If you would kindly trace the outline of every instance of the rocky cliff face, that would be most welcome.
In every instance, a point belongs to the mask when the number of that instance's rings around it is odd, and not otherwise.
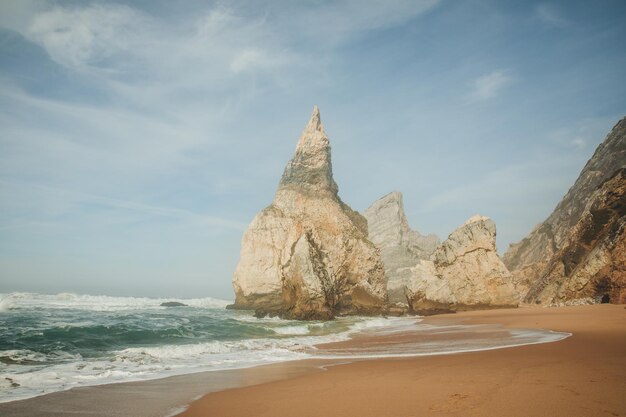
[[[623,236],[619,231],[624,217],[607,196],[621,193],[618,171],[626,167],[626,117],[617,123],[605,140],[596,150],[592,158],[587,162],[578,179],[549,217],[520,242],[510,246],[503,259],[513,276],[519,291],[526,294],[525,302],[552,302],[561,303],[595,294],[591,289],[600,278],[597,274],[600,270],[611,269],[611,277],[621,276],[617,271],[625,264],[617,251],[623,244]],[[612,285],[616,285],[620,278],[611,279]],[[589,233],[595,235],[592,240]],[[593,233],[585,230],[595,230]]]
[[[389,301],[393,303],[406,303],[405,288],[413,276],[411,269],[421,260],[428,260],[439,243],[437,236],[433,235],[424,236],[410,228],[404,211],[403,198],[400,192],[394,191],[373,203],[363,214],[368,223],[369,239],[380,249],[385,271]]]
[[[431,314],[441,312],[485,308],[513,307],[518,305],[519,295],[515,289],[511,275],[498,256],[495,245],[496,239],[495,223],[489,218],[482,216],[474,216],[450,235],[435,251],[430,260],[421,260],[411,271],[413,276],[406,288],[406,294],[410,309],[418,314]]]
[[[614,175],[599,186],[592,194],[579,219],[558,251],[554,253],[538,280],[533,282],[524,300],[531,303],[565,304],[574,300],[584,299],[603,302],[626,303],[626,167],[617,171]]]
[[[387,298],[383,266],[378,251],[367,237],[367,221],[339,199],[337,185],[333,179],[330,146],[316,107],[310,120],[300,138],[294,155],[287,165],[272,204],[257,215],[247,229],[242,240],[240,259],[234,275],[233,282],[236,298],[235,307],[279,314],[284,317],[303,319],[330,318],[337,314],[372,314],[382,312]]]

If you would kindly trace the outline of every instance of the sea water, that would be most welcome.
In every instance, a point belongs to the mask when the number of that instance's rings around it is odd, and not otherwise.
[[[225,309],[229,301],[210,298],[188,299],[166,299],[60,294],[11,293],[0,295],[0,402],[13,401],[80,386],[149,379],[194,372],[242,368],[277,362],[310,358],[357,358],[435,354],[470,351],[558,340],[568,335],[546,331],[494,329],[477,326],[436,326],[421,324],[419,317],[389,318],[342,317],[328,322],[283,320],[276,318],[255,318],[251,312]],[[315,345],[346,340],[362,334],[389,334],[395,332],[416,332],[426,336],[413,338],[410,343],[387,345],[383,343],[362,344],[362,348],[317,349]],[[187,306],[163,307],[161,303],[174,300]]]

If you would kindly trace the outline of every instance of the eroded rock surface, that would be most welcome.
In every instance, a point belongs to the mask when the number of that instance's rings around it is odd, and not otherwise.
[[[563,260],[564,253],[572,247],[578,247],[575,229],[589,216],[588,210],[591,201],[600,198],[597,193],[600,187],[619,170],[626,167],[626,117],[617,123],[605,140],[596,150],[581,172],[579,177],[548,218],[534,229],[528,236],[518,243],[511,245],[502,259],[511,272],[519,292],[526,295],[526,301],[532,302],[565,301],[569,298],[578,296],[583,293],[575,291],[558,292],[555,287],[564,288],[560,285],[547,285],[547,281],[564,282],[571,278],[572,271],[563,269],[561,276],[557,280],[559,259]],[[597,267],[602,262],[608,262],[604,267],[617,268],[615,257],[611,256],[597,261]],[[544,287],[541,291],[538,287]]]
[[[403,198],[400,192],[395,191],[374,202],[363,214],[368,222],[369,239],[380,249],[387,280],[387,289],[390,303],[406,303],[405,288],[413,276],[411,269],[421,260],[428,260],[439,243],[437,236],[431,235],[424,236],[410,228],[404,211]]]
[[[496,224],[489,218],[479,215],[470,218],[467,222],[450,234],[447,240],[437,247],[430,260],[421,260],[411,271],[413,276],[406,288],[407,299],[411,310],[419,314],[431,314],[441,312],[485,308],[513,307],[518,305],[519,295],[514,286],[511,275],[499,257],[496,250]]]
[[[257,215],[247,229],[242,240],[240,259],[234,275],[233,282],[236,297],[235,308],[257,309],[260,313],[278,314],[284,317],[303,319],[326,319],[338,314],[377,314],[383,311],[387,300],[384,271],[378,250],[368,239],[367,220],[340,200],[338,188],[332,176],[331,149],[316,106],[311,118],[300,138],[294,155],[287,165],[272,204]]]
[[[530,303],[558,304],[566,304],[576,300],[588,300],[600,302],[626,303],[626,168],[619,170],[592,194],[577,223],[560,249],[553,255],[541,277],[532,283],[525,300]]]

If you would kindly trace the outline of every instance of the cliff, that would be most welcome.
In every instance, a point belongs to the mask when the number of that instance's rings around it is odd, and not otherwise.
[[[623,246],[623,230],[624,214],[620,206],[623,174],[619,172],[626,167],[626,117],[616,124],[603,143],[599,145],[591,159],[587,163],[576,181],[549,217],[520,242],[510,246],[503,259],[513,276],[518,289],[525,297],[525,302],[538,303],[566,303],[582,298],[600,299],[607,293],[600,288],[607,285],[622,288],[620,271],[624,268],[623,256],[618,252]],[[622,299],[622,289],[611,290],[609,300]],[[610,282],[610,284],[596,284],[600,282]]]
[[[525,299],[527,303],[537,303],[566,304],[576,300],[586,300],[596,302],[626,303],[626,168],[622,168],[598,187],[591,197],[561,248],[551,258],[541,276],[531,284]]]

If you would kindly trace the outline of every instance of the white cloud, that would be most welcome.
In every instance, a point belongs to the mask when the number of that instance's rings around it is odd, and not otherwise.
[[[0,4],[0,27],[19,32],[29,24],[33,16],[47,7],[42,1],[36,0],[3,0]]]
[[[284,18],[284,23],[292,28],[291,32],[309,37],[315,42],[330,44],[339,44],[350,40],[359,34],[367,31],[389,27],[400,24],[427,12],[440,4],[441,0],[341,0],[322,3],[316,2],[306,6],[298,3],[298,12],[294,14],[292,9],[284,8],[291,18]]]
[[[143,82],[159,82],[183,79],[207,85],[210,80],[227,78],[240,71],[287,63],[284,55],[284,49],[273,35],[272,30],[261,18],[245,19],[237,16],[233,11],[222,8],[210,9],[191,20],[196,22],[181,29],[172,22],[122,5],[96,3],[81,7],[55,7],[35,14],[26,26],[18,30],[28,39],[42,46],[55,62],[72,70],[95,73],[105,81],[135,79],[138,75]]]
[[[101,226],[105,226],[102,222],[110,223],[113,218],[117,222],[135,222],[139,220],[145,220],[149,216],[174,219],[201,227],[213,226],[241,231],[245,230],[245,224],[233,220],[211,215],[196,213],[185,209],[148,204],[141,202],[109,197],[40,184],[23,182],[11,182],[0,179],[0,189],[5,193],[13,195],[13,199],[2,202],[0,206],[5,213],[18,208],[22,213],[32,209],[33,203],[43,204],[48,208],[47,215],[33,222],[25,222],[20,219],[0,222],[0,230],[27,226],[33,223],[38,224],[47,224],[51,226],[56,223],[50,219],[69,214],[76,215],[76,206],[92,205],[101,207],[108,211],[104,217],[100,212],[84,214],[88,218],[97,218]]]
[[[254,48],[243,50],[243,51],[233,58],[230,67],[236,73],[264,68],[269,69],[280,62],[276,60],[272,60],[265,52]]]
[[[601,142],[607,133],[606,130],[617,117],[610,118],[603,117],[597,118],[583,118],[570,125],[557,128],[544,135],[548,141],[556,144],[563,149],[578,151],[586,151],[590,145],[594,147]]]
[[[366,31],[397,25],[426,12],[438,5],[441,0],[394,0],[390,1],[370,0],[366,1],[344,0],[311,5],[296,3],[250,2],[236,10],[237,5],[212,7],[192,17],[182,26],[171,20],[119,4],[99,3],[63,7],[46,2],[9,3],[13,7],[6,7],[7,13],[15,15],[16,19],[0,18],[0,26],[19,32],[28,39],[42,46],[54,61],[72,70],[112,72],[111,76],[148,69],[143,79],[158,75],[162,78],[179,79],[185,74],[196,74],[201,67],[205,77],[227,77],[258,69],[262,70],[301,63],[307,48],[314,52],[322,45],[327,47],[345,42]],[[318,66],[323,58],[316,56]]]
[[[109,69],[110,65],[106,61],[115,55],[141,48],[141,37],[149,23],[141,14],[128,7],[119,5],[92,5],[84,8],[67,8],[55,7],[50,10],[36,14],[25,30],[24,35],[34,42],[40,44],[57,63],[76,70],[84,70],[88,68]]]
[[[567,26],[569,23],[569,21],[563,17],[561,13],[552,5],[547,3],[541,3],[536,6],[534,10],[535,16],[543,23],[549,26],[554,27],[561,28]]]
[[[584,149],[586,146],[586,142],[584,138],[580,137],[575,137],[571,142],[572,146],[573,146],[577,149]]]
[[[469,99],[473,101],[479,101],[491,99],[497,96],[505,86],[509,85],[513,80],[512,76],[507,72],[502,70],[498,70],[478,77],[472,81],[472,88],[469,94]]]

